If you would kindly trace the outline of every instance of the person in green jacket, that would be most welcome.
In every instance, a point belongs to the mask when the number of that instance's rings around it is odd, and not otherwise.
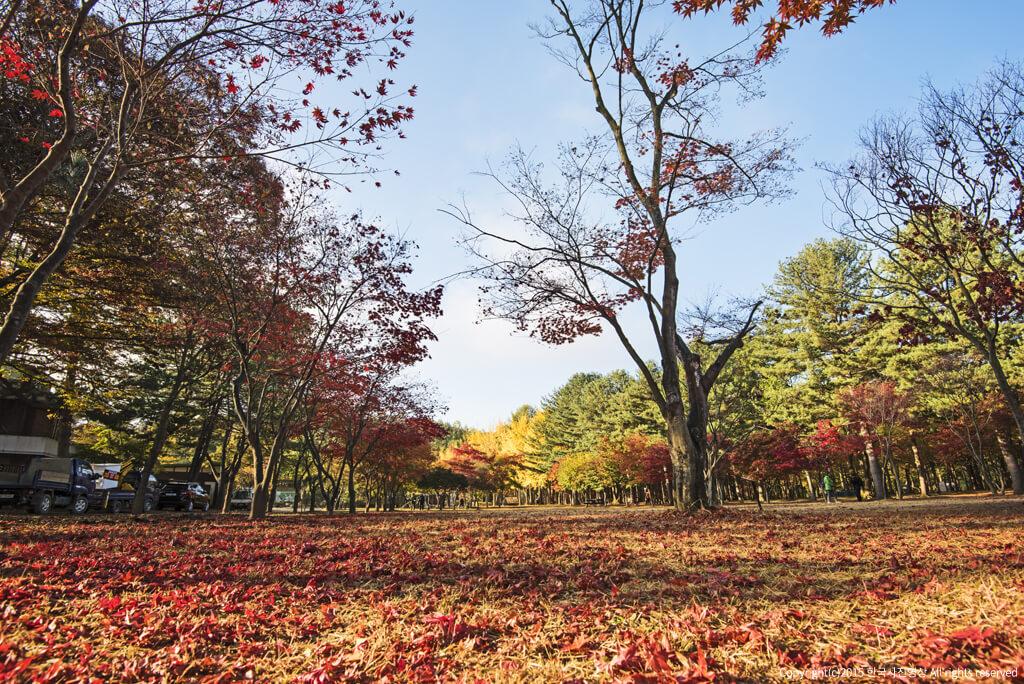
[[[830,474],[825,474],[822,481],[825,494],[826,502],[831,503],[837,502],[834,491],[834,482]]]

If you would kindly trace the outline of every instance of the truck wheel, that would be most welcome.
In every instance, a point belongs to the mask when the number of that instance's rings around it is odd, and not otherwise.
[[[122,510],[122,502],[119,500],[115,500],[110,502],[108,507],[110,512],[113,514],[119,514]]]
[[[143,505],[143,512],[147,513],[153,510],[153,501],[149,498],[145,498]]]
[[[71,512],[76,515],[82,515],[88,510],[89,504],[88,498],[83,496],[78,496],[73,499],[71,507]]]
[[[39,492],[34,494],[31,500],[31,508],[32,512],[42,515],[48,514],[52,508],[53,500],[52,494],[45,492]]]
[[[187,512],[192,512],[194,509],[194,502],[190,500],[184,505],[184,510]]]
[[[203,512],[208,512],[210,508],[210,504],[211,503],[207,502],[205,504],[204,502],[203,509],[202,507]]]

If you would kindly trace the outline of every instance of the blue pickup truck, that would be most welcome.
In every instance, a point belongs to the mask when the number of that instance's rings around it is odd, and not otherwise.
[[[74,458],[56,458],[11,454],[0,454],[0,505],[28,506],[31,511],[40,514],[49,513],[53,507],[68,507],[73,514],[84,514],[89,508],[90,502],[95,496],[95,483],[99,477],[88,462]]]

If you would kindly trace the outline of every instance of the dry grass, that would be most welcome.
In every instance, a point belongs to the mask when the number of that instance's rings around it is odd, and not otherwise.
[[[344,516],[284,516],[256,525],[238,517],[153,516],[138,522],[103,515],[85,519],[14,517],[0,518],[0,679],[155,681],[165,680],[354,681],[785,681],[826,668],[847,668],[843,681],[873,681],[881,677],[867,668],[932,668],[924,679],[981,678],[984,670],[1014,670],[1024,678],[1024,500],[965,498],[921,502],[777,507],[762,515],[744,508],[686,518],[664,510],[552,509]]]

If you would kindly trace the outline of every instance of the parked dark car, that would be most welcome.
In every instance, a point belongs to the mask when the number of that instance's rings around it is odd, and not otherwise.
[[[204,511],[209,510],[211,501],[209,495],[199,483],[191,482],[169,482],[164,485],[157,505],[159,509],[173,508],[180,511],[192,511],[196,509]]]

